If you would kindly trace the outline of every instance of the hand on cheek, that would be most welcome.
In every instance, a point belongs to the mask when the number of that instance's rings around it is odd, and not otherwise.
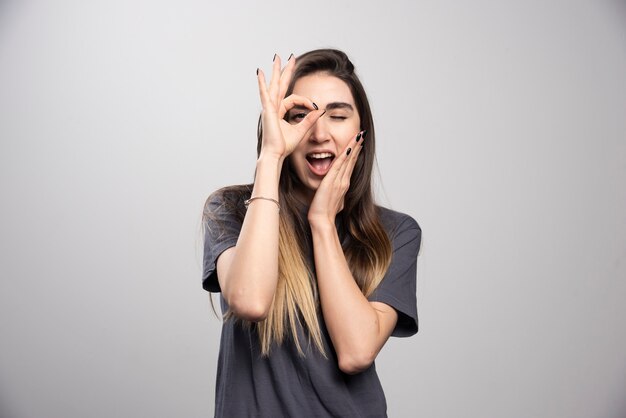
[[[351,176],[361,151],[366,131],[361,131],[348,144],[339,156],[335,159],[329,171],[321,182],[312,201],[308,214],[308,219],[312,226],[324,222],[334,224],[335,217],[343,208],[345,195],[349,189]]]

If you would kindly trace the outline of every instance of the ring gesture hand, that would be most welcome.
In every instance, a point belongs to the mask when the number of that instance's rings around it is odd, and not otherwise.
[[[291,56],[285,67],[281,72],[281,58],[275,55],[270,83],[267,87],[264,72],[259,69],[257,74],[261,103],[263,108],[261,121],[263,133],[262,140],[261,155],[270,155],[283,159],[292,153],[311,127],[323,113],[310,99],[295,95],[285,97],[295,66],[295,57]],[[296,105],[308,109],[306,117],[296,124],[291,124],[284,119],[285,114]]]

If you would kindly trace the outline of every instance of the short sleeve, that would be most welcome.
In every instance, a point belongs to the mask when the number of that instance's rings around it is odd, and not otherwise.
[[[219,292],[221,291],[217,277],[216,264],[218,257],[227,249],[235,246],[241,229],[241,223],[237,218],[233,211],[228,209],[224,201],[223,195],[218,191],[210,196],[206,202],[204,214],[204,243],[202,284],[204,289],[211,292]]]
[[[372,301],[378,301],[392,306],[398,313],[398,321],[392,335],[398,337],[407,337],[417,333],[418,326],[416,288],[417,274],[417,258],[421,242],[421,229],[417,222],[407,214],[404,217],[390,235],[393,250],[391,263],[383,279],[375,291],[368,299]]]

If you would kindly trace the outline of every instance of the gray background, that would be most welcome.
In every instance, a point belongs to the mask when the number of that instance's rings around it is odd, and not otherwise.
[[[200,214],[205,197],[219,186],[250,181],[254,170],[256,120],[260,109],[254,73],[257,65],[269,70],[273,54],[301,53],[317,47],[338,47],[349,52],[369,93],[379,137],[380,202],[416,217],[424,232],[419,267],[420,332],[414,338],[389,341],[377,361],[392,417],[625,417],[626,409],[626,9],[624,1],[433,1],[365,2],[349,1],[214,3],[206,1],[4,1],[0,3],[0,411],[1,417],[199,417],[211,414],[220,324],[200,286]]]

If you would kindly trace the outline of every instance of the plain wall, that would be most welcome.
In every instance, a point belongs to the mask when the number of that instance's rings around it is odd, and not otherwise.
[[[208,193],[225,185],[250,182],[254,170],[258,98],[255,68],[269,69],[275,52],[284,57],[320,47],[338,47],[350,54],[370,96],[377,129],[381,203],[414,216],[424,230],[418,281],[419,334],[409,339],[391,339],[376,361],[392,417],[514,417],[623,418],[626,413],[626,6],[623,1],[390,1],[243,2],[107,0],[4,1],[0,5],[0,412],[3,418],[141,417],[199,417],[211,415],[220,326],[201,287],[201,210]]]

